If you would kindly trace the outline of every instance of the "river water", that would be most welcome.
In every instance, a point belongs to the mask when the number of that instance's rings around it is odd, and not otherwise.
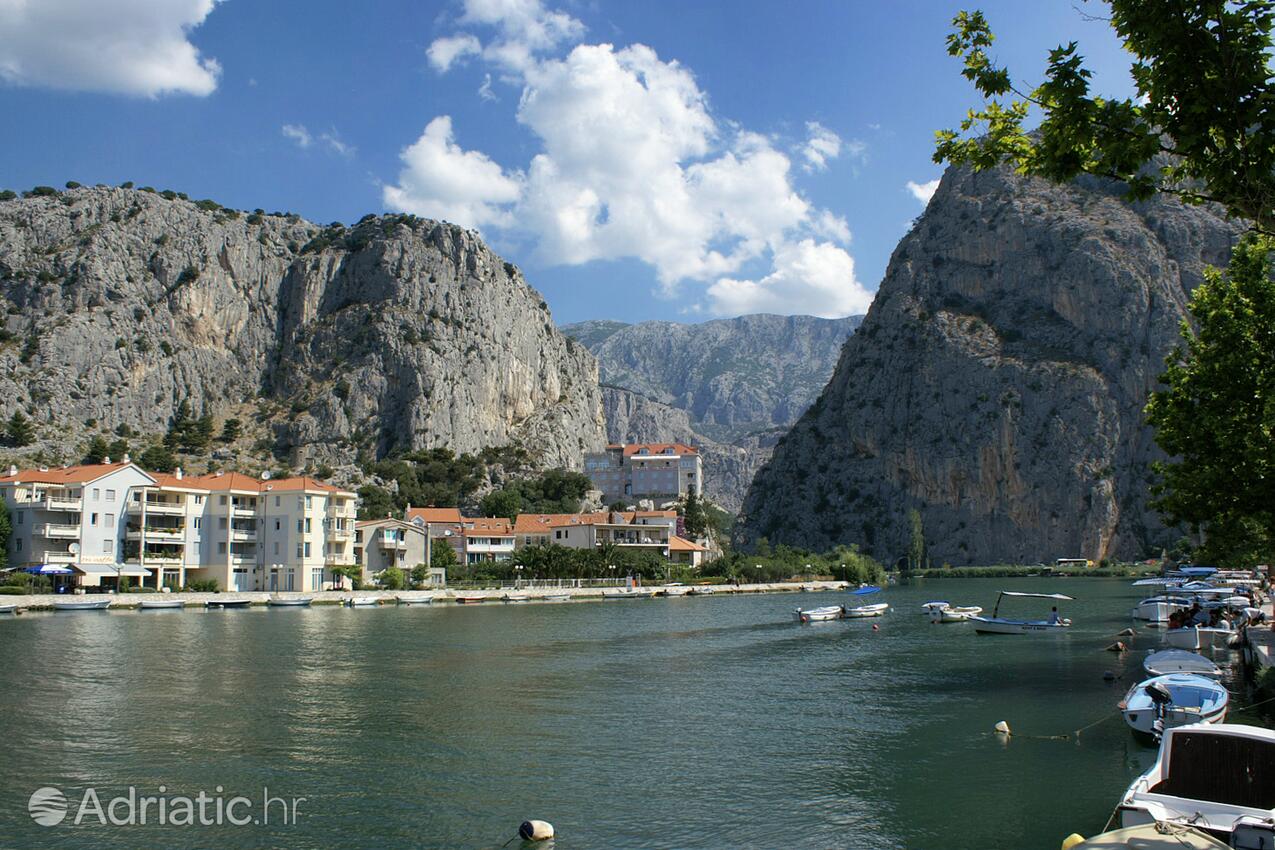
[[[793,594],[588,603],[334,609],[30,614],[0,621],[0,847],[151,848],[485,848],[502,846],[525,818],[545,818],[557,827],[556,848],[1056,848],[1066,834],[1099,832],[1125,787],[1155,756],[1135,743],[1114,708],[1158,634],[1142,630],[1126,656],[1104,652],[1140,595],[1127,581],[1096,579],[967,579],[892,587],[875,598],[895,606],[883,619],[799,625],[790,618],[793,607],[838,604],[844,594]],[[1078,598],[1063,608],[1077,623],[1065,637],[977,637],[968,625],[932,625],[917,612],[928,598],[990,607],[999,588],[1068,593]],[[235,813],[259,820],[263,787],[273,799],[270,824],[160,825],[103,825],[92,807],[73,825],[91,787],[104,807],[134,786],[136,795],[250,797]],[[66,821],[43,828],[28,816],[28,798],[39,787],[59,788],[71,802]],[[990,732],[1003,719],[1021,736],[1071,735],[1067,740],[1017,737],[1005,743]],[[296,797],[296,822],[281,824],[280,811]],[[138,820],[121,801],[116,820]]]

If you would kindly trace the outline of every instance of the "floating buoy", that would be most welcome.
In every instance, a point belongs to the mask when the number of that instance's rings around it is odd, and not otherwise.
[[[994,729],[996,733],[1002,734],[1007,736],[1011,735],[1010,727],[1006,721],[1000,721],[995,724]]]
[[[524,840],[533,841],[538,841],[552,839],[555,835],[553,825],[547,822],[540,820],[526,820],[520,826],[518,832],[519,837]]]
[[[1064,839],[1061,845],[1061,850],[1069,850],[1085,841],[1084,837],[1076,833],[1072,833]]]
[[[1105,648],[1106,651],[1115,652],[1124,652],[1127,650],[1127,646],[1120,640]]]
[[[873,624],[872,629],[874,631],[879,631],[879,625],[877,624]]]
[[[1117,678],[1113,671],[1105,671],[1102,675],[1103,680],[1109,682],[1113,681]]]
[[[1127,628],[1118,633],[1118,636],[1133,636],[1136,634],[1133,628]]]

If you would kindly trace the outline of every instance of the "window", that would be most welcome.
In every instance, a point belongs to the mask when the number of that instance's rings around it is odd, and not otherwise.
[[[302,556],[302,545],[298,543],[297,548],[296,556],[299,560]]]
[[[278,541],[274,541],[273,548],[273,552],[275,556],[279,555],[280,548],[280,544]]]
[[[90,513],[90,526],[96,527],[98,523],[98,513]]]
[[[225,530],[227,527],[227,519],[224,517],[218,517],[218,530]]]
[[[106,489],[106,501],[111,502],[115,501],[116,493],[115,489]]]
[[[15,538],[17,552],[22,550],[22,542],[23,542],[21,538]]]
[[[308,495],[305,498],[305,506],[308,511],[312,506],[312,497]]]
[[[100,492],[101,494],[100,488],[94,488],[92,497],[94,501],[100,500]]]
[[[201,518],[197,517],[193,519],[193,528],[198,531],[201,527]]]
[[[297,523],[297,533],[299,534],[303,532],[303,520],[298,518]]]
[[[20,510],[16,512],[17,522],[18,525],[24,525],[24,511]]]
[[[141,502],[141,491],[135,490],[131,492],[131,497],[134,502]]]
[[[194,503],[197,505],[202,505],[205,498],[201,495],[194,495]]]
[[[218,554],[222,555],[226,554],[226,542],[222,541],[218,543]]]
[[[303,510],[305,506],[304,501],[302,497],[298,496],[297,501],[297,510]]]
[[[109,513],[104,515],[104,524],[106,527],[110,527],[114,526],[115,522],[115,516]]]
[[[113,551],[113,540],[104,540],[102,546],[102,550],[103,554],[111,554]]]
[[[221,495],[219,498],[219,505],[223,506],[227,504],[227,496]]]
[[[275,527],[276,531],[281,531],[281,520],[277,519],[275,521]]]
[[[275,507],[280,507],[281,503],[281,497],[277,495],[275,497]]]
[[[305,533],[310,533],[312,529],[312,521],[308,516],[304,521]]]
[[[304,545],[304,556],[308,559],[311,555],[311,543],[307,541]]]
[[[311,571],[311,589],[316,590],[323,590],[323,576],[324,572],[323,568],[313,568]]]

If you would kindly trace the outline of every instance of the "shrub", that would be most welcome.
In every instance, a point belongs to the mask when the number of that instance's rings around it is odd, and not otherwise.
[[[82,184],[75,181],[68,181],[64,184],[66,189],[74,189],[81,188]]]
[[[49,186],[36,186],[24,194],[25,197],[32,197],[55,196],[59,194],[58,190]]]
[[[216,579],[193,579],[188,581],[186,585],[183,589],[185,592],[202,593],[215,593],[219,592],[219,585]]]
[[[130,189],[134,188],[134,181],[127,181],[121,184],[121,188],[126,189]]]
[[[0,595],[26,595],[27,589],[25,586],[9,585],[0,586]]]
[[[0,201],[6,201],[15,199],[17,195],[14,191],[10,190],[4,190],[0,192]]]

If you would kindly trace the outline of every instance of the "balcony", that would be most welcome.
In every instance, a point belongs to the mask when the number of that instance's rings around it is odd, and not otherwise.
[[[45,523],[34,525],[32,530],[35,536],[50,538],[63,538],[78,539],[80,535],[80,526],[75,524],[64,524]]]
[[[348,540],[352,535],[352,531],[347,528],[328,527],[326,534],[327,539],[332,540]]]
[[[172,553],[167,553],[157,554],[147,553],[144,557],[144,563],[147,565],[166,566],[171,565],[176,566],[180,566],[183,560],[180,555]]]
[[[75,554],[68,551],[45,551],[41,553],[41,561],[46,564],[74,564],[78,558]]]
[[[380,548],[395,551],[406,551],[407,545],[405,541],[390,538],[386,538],[382,536],[379,541]]]
[[[236,565],[255,565],[257,558],[256,553],[231,553],[229,557],[231,564]]]
[[[149,500],[143,501],[129,501],[127,508],[128,512],[139,514],[144,512],[148,514],[183,515],[186,509],[184,502]]]
[[[184,544],[185,528],[163,527],[148,527],[144,529],[145,539],[150,540]],[[129,527],[126,532],[126,540],[140,540],[143,536],[143,531],[135,527]]]
[[[70,511],[79,512],[82,508],[82,499],[79,497],[73,497],[62,494],[57,495],[49,494],[45,496],[42,506],[45,510],[58,511]]]
[[[238,542],[254,542],[258,539],[256,529],[242,528],[232,528],[230,530],[230,540]]]

